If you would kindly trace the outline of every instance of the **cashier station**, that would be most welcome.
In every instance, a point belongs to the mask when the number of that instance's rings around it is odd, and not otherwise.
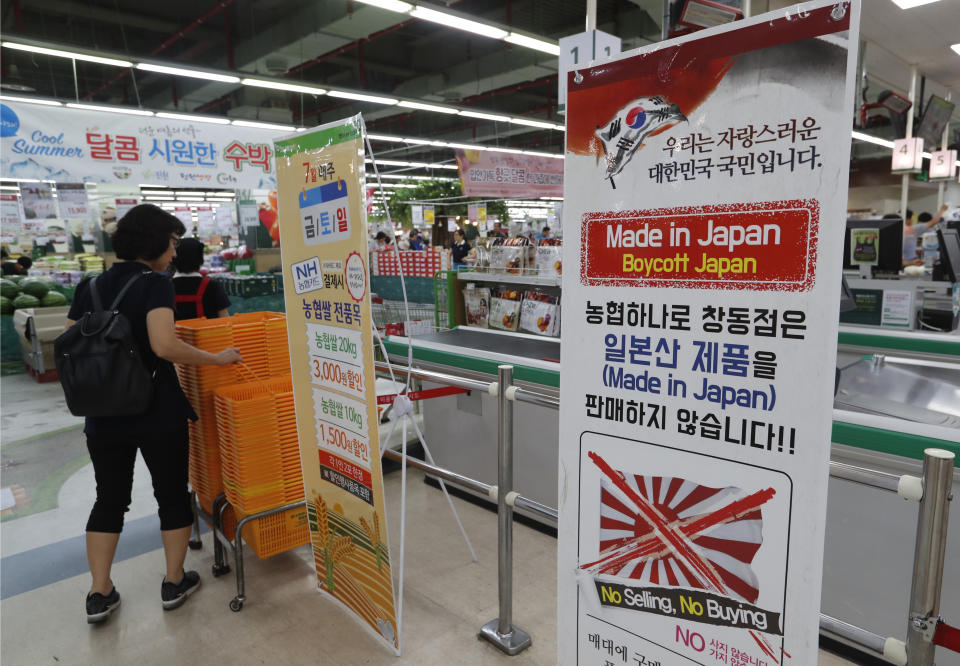
[[[838,379],[835,398],[831,457],[835,461],[901,474],[920,475],[924,448],[946,448],[960,455],[960,331],[956,330],[960,299],[956,281],[960,270],[960,245],[953,230],[943,230],[944,243],[935,279],[894,279],[900,266],[901,245],[896,244],[896,268],[885,275],[883,256],[863,278],[858,271],[846,273],[852,298],[857,304],[842,315],[838,339]],[[822,611],[882,635],[902,635],[909,597],[917,514],[916,505],[878,489],[830,478]],[[498,364],[514,365],[514,382],[522,388],[559,396],[560,340],[467,327],[411,337],[414,363],[418,368],[495,382]],[[424,434],[438,465],[492,485],[497,482],[497,398],[477,391],[422,402]],[[517,401],[514,418],[514,489],[524,496],[551,507],[557,507],[559,419],[556,409]],[[960,511],[953,510],[950,519],[941,613],[946,617],[960,617]],[[387,351],[394,363],[406,364],[408,338],[393,336],[386,339]],[[954,492],[960,491],[960,471],[954,471]],[[441,386],[424,381],[424,388]],[[531,513],[527,518],[544,521]]]

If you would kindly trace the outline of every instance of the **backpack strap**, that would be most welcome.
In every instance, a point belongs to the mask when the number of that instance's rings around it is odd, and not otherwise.
[[[94,312],[99,312],[103,310],[101,302],[96,287],[96,283],[100,276],[99,275],[91,279],[89,283]]]
[[[136,274],[131,278],[128,281],[120,291],[110,307],[111,311],[116,310],[126,293],[139,278],[153,271],[143,271]],[[95,297],[94,304],[99,310],[99,298]]]

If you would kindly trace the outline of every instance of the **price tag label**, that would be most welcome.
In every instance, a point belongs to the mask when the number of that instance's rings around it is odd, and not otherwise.
[[[306,324],[307,342],[310,358],[310,369],[311,383],[329,389],[362,399],[366,398],[366,385],[363,373],[364,364],[361,332],[343,328],[316,324]]]
[[[304,243],[309,246],[348,239],[350,235],[350,221],[348,201],[347,185],[345,181],[339,180],[334,182],[302,191],[299,196],[299,206]]]

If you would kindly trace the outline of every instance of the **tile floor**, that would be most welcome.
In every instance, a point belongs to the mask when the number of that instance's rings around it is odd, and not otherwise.
[[[314,591],[313,563],[306,547],[262,561],[246,550],[247,601],[241,613],[230,612],[228,603],[235,593],[235,576],[212,577],[213,557],[210,532],[203,535],[203,550],[188,552],[187,566],[200,571],[204,585],[182,609],[163,613],[159,600],[162,560],[149,478],[141,462],[137,467],[134,497],[120,549],[127,551],[114,568],[114,577],[124,605],[105,626],[86,625],[82,601],[89,585],[83,552],[82,530],[94,493],[92,467],[81,462],[57,489],[55,508],[5,520],[0,526],[3,559],[0,569],[6,591],[0,609],[0,660],[5,666],[61,664],[285,664],[365,665],[380,664],[505,664],[526,666],[556,664],[555,539],[519,524],[515,527],[515,622],[533,636],[532,648],[511,659],[475,637],[480,626],[497,615],[496,514],[461,500],[454,500],[480,558],[474,565],[439,491],[420,482],[423,475],[411,471],[408,486],[408,521],[402,657],[398,659],[376,644],[364,628]],[[8,460],[28,460],[37,434],[62,431],[82,457],[82,436],[76,419],[67,413],[57,384],[38,385],[23,375],[4,377],[1,382],[3,474],[7,479],[20,472]],[[391,549],[398,548],[400,475],[394,472],[386,477]],[[850,663],[823,652],[819,663],[830,666]]]

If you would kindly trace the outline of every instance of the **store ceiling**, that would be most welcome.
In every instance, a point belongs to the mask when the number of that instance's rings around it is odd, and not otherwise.
[[[227,69],[440,102],[561,123],[556,111],[557,69],[555,56],[466,33],[349,0],[327,0],[305,3],[294,0],[168,0],[159,4],[125,0],[12,0],[2,5],[3,35],[146,58],[164,59],[194,66]],[[560,152],[563,132],[356,102],[175,77],[78,62],[76,73],[78,96],[83,100],[197,112],[307,125],[317,124],[362,111],[372,132],[509,146]],[[880,46],[868,50],[872,70],[892,70],[880,79],[902,89],[906,60],[947,88],[960,89],[960,57],[948,48],[960,39],[960,0],[944,0],[904,12],[887,0],[864,0],[863,36]],[[578,0],[459,0],[448,4],[459,12],[553,39],[583,31],[585,3]],[[72,61],[3,49],[2,80],[4,89],[62,98],[75,96]],[[598,28],[623,37],[625,49],[659,40],[660,0],[598,0]],[[423,146],[393,147],[390,156],[433,161],[451,160],[450,152]],[[752,0],[755,13],[784,4],[778,0]]]

